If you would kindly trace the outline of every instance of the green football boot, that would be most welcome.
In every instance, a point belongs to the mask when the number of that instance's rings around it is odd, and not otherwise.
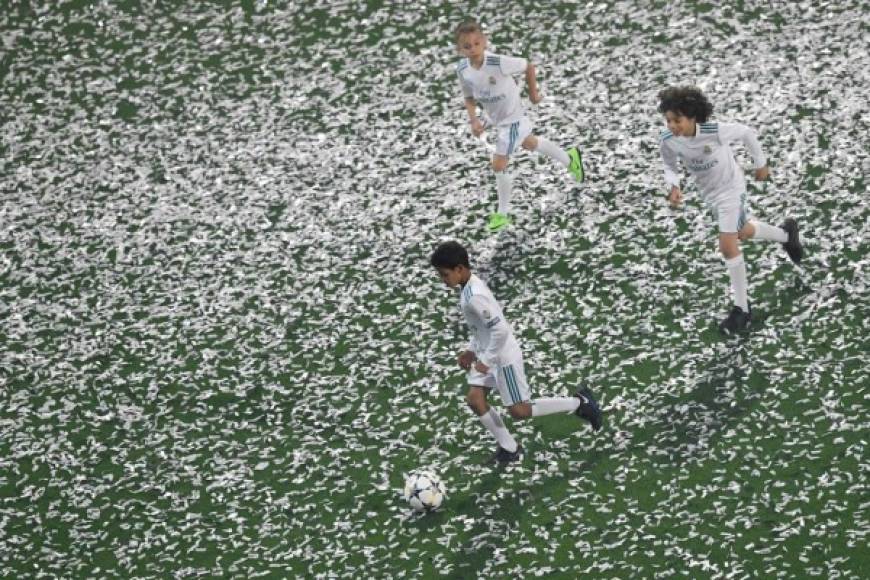
[[[577,182],[582,182],[585,178],[585,174],[583,166],[582,157],[579,151],[576,147],[572,147],[566,151],[571,161],[570,162],[568,169]]]
[[[495,233],[502,230],[512,223],[511,218],[507,214],[497,213],[493,213],[490,217],[487,228],[490,232]]]

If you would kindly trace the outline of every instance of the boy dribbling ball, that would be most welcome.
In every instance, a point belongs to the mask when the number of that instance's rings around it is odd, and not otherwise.
[[[754,131],[742,124],[709,122],[714,107],[698,88],[692,87],[669,87],[659,93],[659,112],[665,116],[667,130],[662,132],[660,146],[665,181],[670,186],[669,200],[673,207],[682,201],[678,162],[693,175],[704,202],[709,207],[718,226],[719,246],[729,274],[734,304],[729,314],[718,326],[723,334],[731,334],[745,330],[751,325],[752,312],[748,298],[746,269],[740,248],[740,241],[754,239],[781,242],[793,263],[799,264],[804,253],[799,237],[797,221],[789,217],[780,227],[771,226],[752,217],[747,203],[747,192],[743,172],[735,159],[730,143],[742,142],[747,148],[754,161],[755,180],[766,180],[769,175],[766,160]]]
[[[510,224],[509,205],[512,188],[512,179],[506,170],[510,156],[515,152],[518,146],[546,155],[567,168],[576,181],[583,181],[585,176],[580,152],[575,146],[565,151],[543,137],[537,137],[532,133],[533,127],[526,115],[520,97],[520,90],[512,75],[524,74],[528,88],[530,101],[536,105],[542,98],[537,85],[535,66],[525,59],[491,53],[487,51],[487,38],[477,21],[469,20],[459,25],[455,32],[455,40],[458,52],[463,56],[456,69],[472,134],[478,138],[487,127],[492,127],[497,134],[495,148],[491,161],[491,165],[496,177],[498,200],[497,211],[491,215],[487,226],[490,231],[497,232]],[[478,117],[477,108],[478,103],[485,113],[483,121]]]
[[[518,460],[523,449],[508,430],[497,411],[488,405],[487,396],[490,389],[497,389],[512,418],[519,420],[558,413],[573,413],[589,422],[596,431],[602,427],[602,412],[588,387],[579,388],[573,397],[563,397],[531,399],[530,390],[525,377],[523,357],[518,343],[499,305],[485,282],[472,273],[467,250],[456,241],[440,244],[432,254],[430,261],[444,283],[451,288],[460,288],[460,309],[472,333],[470,344],[457,358],[458,365],[468,373],[468,389],[466,399],[469,406],[497,442],[496,451],[491,461],[506,463]]]

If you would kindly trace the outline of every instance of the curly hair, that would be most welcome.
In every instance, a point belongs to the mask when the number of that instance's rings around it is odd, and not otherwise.
[[[702,123],[707,122],[713,112],[713,106],[701,90],[695,87],[668,87],[658,93],[659,102],[658,111],[663,114],[669,111],[674,112],[693,119],[697,122]]]

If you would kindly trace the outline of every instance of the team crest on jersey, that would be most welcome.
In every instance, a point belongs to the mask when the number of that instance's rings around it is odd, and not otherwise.
[[[489,78],[489,82],[491,85],[495,85],[497,82],[495,77],[494,76],[490,76]]]
[[[707,154],[711,154],[712,152],[712,147],[709,145],[705,145],[703,149],[704,153]]]
[[[487,320],[489,320],[491,317],[491,313],[487,310],[483,310],[482,313],[483,318]]]

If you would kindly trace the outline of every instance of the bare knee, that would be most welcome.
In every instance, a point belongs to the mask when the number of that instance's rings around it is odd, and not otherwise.
[[[719,241],[719,248],[724,258],[729,259],[734,258],[740,255],[739,239],[737,233],[730,233],[726,234],[720,234]]]
[[[509,413],[513,419],[524,419],[528,418],[532,416],[532,409],[530,403],[517,403],[508,408]]]
[[[732,259],[740,256],[739,246],[737,249],[720,248],[721,253],[724,259]]]
[[[466,394],[466,401],[468,405],[476,415],[481,416],[485,414],[488,410],[488,406],[486,400],[486,396],[482,388],[473,388]]]
[[[752,223],[750,222],[738,231],[738,240],[743,241],[753,238],[755,234],[755,229]]]
[[[508,164],[508,157],[500,155],[494,155],[491,160],[491,164],[493,171],[498,172],[504,171]]]
[[[537,149],[538,145],[538,139],[533,135],[529,135],[522,141],[521,145],[525,150],[533,151]]]

